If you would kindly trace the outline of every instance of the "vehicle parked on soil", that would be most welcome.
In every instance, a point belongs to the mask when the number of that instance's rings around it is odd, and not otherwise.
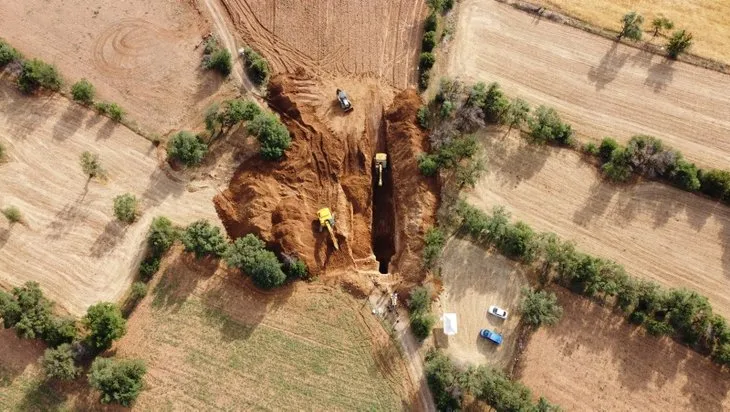
[[[489,307],[488,312],[489,314],[493,315],[502,319],[507,319],[508,315],[507,311],[497,306],[493,305]]]
[[[488,329],[481,329],[479,333],[481,337],[490,341],[498,345],[502,343],[503,339],[502,335]]]

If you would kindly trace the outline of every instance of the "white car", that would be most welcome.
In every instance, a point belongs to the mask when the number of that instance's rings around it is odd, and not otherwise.
[[[508,316],[508,312],[505,310],[496,306],[493,305],[489,307],[488,313],[502,319],[506,319]]]

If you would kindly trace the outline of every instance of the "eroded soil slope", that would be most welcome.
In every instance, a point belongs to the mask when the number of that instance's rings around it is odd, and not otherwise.
[[[246,43],[251,44],[268,59],[276,73],[294,73],[299,67],[315,75],[328,74],[363,76],[378,79],[400,89],[413,84],[417,81],[417,56],[420,49],[422,15],[425,11],[424,0],[376,0],[372,1],[334,0],[310,1],[286,0],[223,0],[225,5],[236,27]]]

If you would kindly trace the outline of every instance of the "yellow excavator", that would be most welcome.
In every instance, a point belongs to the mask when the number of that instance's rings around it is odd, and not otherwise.
[[[384,153],[375,153],[375,167],[377,171],[378,175],[378,186],[382,186],[383,180],[383,172],[387,167],[387,155]]]
[[[335,214],[331,212],[329,208],[321,208],[317,213],[318,218],[320,223],[320,232],[325,228],[327,229],[334,245],[335,249],[339,251],[339,246],[334,232],[335,218]]]

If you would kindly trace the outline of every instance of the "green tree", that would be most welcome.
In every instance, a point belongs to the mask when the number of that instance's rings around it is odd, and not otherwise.
[[[544,291],[536,291],[525,287],[522,291],[523,297],[521,305],[522,319],[529,325],[536,327],[543,325],[551,326],[557,323],[562,315],[562,309],[558,303],[557,298],[554,293],[548,293]]]
[[[722,200],[730,200],[730,171],[713,169],[713,170],[698,172],[698,178],[701,184],[700,191],[705,194],[711,197]]]
[[[97,350],[102,351],[110,347],[113,341],[122,337],[126,331],[126,322],[122,315],[121,311],[116,304],[108,302],[102,302],[89,307],[83,321],[89,332],[87,339],[91,347]]]
[[[182,242],[185,246],[185,250],[189,252],[194,252],[195,256],[199,259],[206,256],[211,255],[215,257],[221,257],[226,250],[226,242],[218,227],[211,225],[205,218],[192,223],[186,228],[181,237]]]
[[[101,402],[106,404],[111,403],[117,403],[123,406],[128,407],[132,404],[139,394],[143,386],[143,378],[146,372],[146,368],[144,364],[141,360],[132,360],[122,359],[118,360],[107,358],[97,358],[92,364],[88,376],[89,384],[94,388],[101,392]]]
[[[689,191],[696,191],[700,189],[701,183],[698,177],[698,168],[692,163],[687,162],[681,159],[679,159],[676,164],[675,168],[670,172],[669,179],[679,188]]]
[[[492,123],[503,123],[505,119],[505,113],[507,112],[509,105],[509,100],[504,95],[499,84],[495,82],[489,84],[484,92],[484,102],[482,107],[486,121]],[[477,102],[481,100],[481,89],[472,89],[472,93],[477,93],[475,96],[470,94],[470,98],[473,97]]]
[[[415,337],[421,341],[426,339],[430,334],[435,324],[436,320],[435,316],[429,312],[412,312],[409,314],[410,326],[412,331]]]
[[[16,223],[22,222],[23,218],[21,213],[19,209],[15,206],[9,206],[3,209],[2,208],[2,213],[5,217],[11,224]]]
[[[230,53],[227,49],[223,48],[219,48],[210,54],[204,62],[204,69],[212,69],[217,71],[226,78],[231,72],[232,68],[232,58]]]
[[[436,44],[436,32],[434,31],[427,31],[426,33],[425,31],[422,41],[422,52],[431,52],[434,48]]]
[[[643,17],[636,12],[632,11],[623,16],[621,20],[622,25],[622,29],[618,35],[616,39],[620,39],[624,37],[636,41],[641,40],[643,32],[641,26],[644,20]]]
[[[426,359],[424,371],[428,385],[433,395],[437,410],[442,411],[456,411],[460,410],[462,393],[460,381],[460,372],[449,358],[440,351],[431,349],[426,355]]]
[[[10,313],[4,313],[9,316],[12,320],[17,322],[10,326],[15,326],[17,336],[27,339],[43,338],[48,330],[52,325],[52,315],[51,311],[52,305],[43,295],[37,282],[27,282],[21,287],[15,287],[12,292],[17,305],[9,305]],[[5,318],[6,326],[8,326],[8,320]],[[15,310],[19,311],[14,313]]]
[[[54,348],[50,348],[46,349],[40,361],[46,377],[50,379],[69,380],[75,379],[81,373],[81,368],[77,367],[75,363],[73,349],[70,344],[66,343]]]
[[[261,110],[257,104],[251,100],[237,99],[230,100],[225,103],[226,106],[220,117],[220,121],[223,127],[229,128],[243,121],[252,121],[257,115],[261,114]]]
[[[425,176],[434,176],[437,174],[440,167],[435,156],[429,155],[424,153],[419,156],[418,161],[418,167],[421,173]]]
[[[270,289],[282,285],[286,280],[286,276],[282,270],[282,266],[275,254],[270,251],[265,249],[265,243],[254,234],[249,234],[238,239],[229,246],[224,255],[224,258],[229,266],[238,268],[250,276],[256,285],[261,288]]]
[[[438,24],[438,16],[435,12],[431,11],[425,20],[424,25],[424,32],[435,32],[437,28]]]
[[[177,236],[176,232],[172,225],[172,222],[167,218],[163,216],[159,216],[154,218],[148,231],[147,238],[148,245],[153,256],[160,256],[166,252],[172,245]]]
[[[141,299],[147,295],[147,285],[143,282],[136,282],[132,284],[130,291],[130,300],[135,301]]]
[[[611,180],[615,182],[625,182],[630,178],[633,172],[630,162],[630,154],[626,149],[618,147],[612,152],[610,160],[604,164],[601,169],[605,176],[606,176]]]
[[[507,134],[514,128],[520,129],[527,121],[529,117],[530,107],[528,103],[519,98],[515,98],[508,106],[505,115],[505,122],[509,127]]]
[[[423,257],[424,265],[428,268],[432,268],[440,257],[446,240],[443,232],[437,228],[433,227],[428,229],[424,237],[424,242]]]
[[[74,342],[77,338],[78,333],[76,325],[76,320],[71,318],[64,318],[53,316],[51,316],[47,327],[43,332],[43,338],[50,347],[55,347],[62,344]]]
[[[508,257],[521,259],[526,262],[531,262],[534,258],[536,246],[534,239],[535,237],[534,231],[524,222],[519,221],[512,225],[507,225],[507,229],[504,233],[499,242],[499,249]]]
[[[430,113],[428,106],[424,105],[425,106],[421,106],[417,112],[417,121],[419,125],[420,126],[424,129],[429,129]]]
[[[679,55],[687,50],[693,43],[693,35],[685,30],[678,30],[680,31],[675,31],[669,39],[666,45],[668,56],[672,59],[676,59]]]
[[[244,63],[247,74],[257,86],[265,83],[269,76],[270,70],[268,63],[261,55],[248,46],[244,50]]]
[[[94,153],[88,151],[84,151],[80,157],[80,163],[83,173],[88,176],[89,180],[93,178],[103,178],[106,173],[102,166],[98,155]]]
[[[20,53],[3,39],[0,37],[0,68],[2,68],[8,64],[12,62],[20,60],[22,57],[21,53]]]
[[[653,19],[651,24],[653,31],[652,38],[660,34],[662,30],[670,30],[674,28],[674,24],[671,20],[661,15],[659,15]]]
[[[531,136],[539,143],[553,142],[564,145],[570,145],[573,141],[573,132],[571,126],[563,122],[557,113],[553,108],[549,108],[545,106],[541,106],[536,109],[533,117],[528,121]]]
[[[117,122],[121,122],[125,114],[125,112],[119,105],[115,103],[112,103],[107,106],[107,110],[106,111],[110,118],[115,121]]]
[[[46,63],[37,59],[23,61],[21,72],[17,80],[20,90],[26,93],[32,93],[41,88],[43,88],[54,91],[58,91],[63,83],[60,75],[55,66]]]
[[[306,279],[309,275],[309,270],[305,262],[299,259],[293,258],[287,262],[286,267],[286,273],[288,278],[297,279]]]
[[[263,158],[267,160],[278,160],[283,156],[285,151],[291,146],[291,138],[288,130],[275,115],[266,113],[261,113],[252,119],[247,126],[247,131],[251,134],[257,137],[260,145],[260,153]]]
[[[200,163],[207,152],[208,148],[206,144],[192,133],[188,131],[180,131],[174,135],[169,141],[167,146],[168,156],[172,158],[180,161],[187,166],[193,166]]]
[[[431,52],[422,52],[419,57],[419,68],[422,72],[424,71],[428,71],[432,68],[435,63],[435,55]]]
[[[73,85],[71,91],[73,99],[84,104],[89,105],[93,103],[93,99],[95,94],[95,88],[89,81],[85,79],[81,79]]]
[[[136,197],[129,193],[124,193],[126,194],[119,195],[114,198],[114,203],[113,210],[116,217],[119,220],[126,223],[133,223],[136,217],[138,202]]]
[[[620,146],[616,140],[609,137],[605,137],[601,142],[599,149],[599,156],[602,162],[605,163],[610,161],[614,151],[618,148],[620,148]]]

